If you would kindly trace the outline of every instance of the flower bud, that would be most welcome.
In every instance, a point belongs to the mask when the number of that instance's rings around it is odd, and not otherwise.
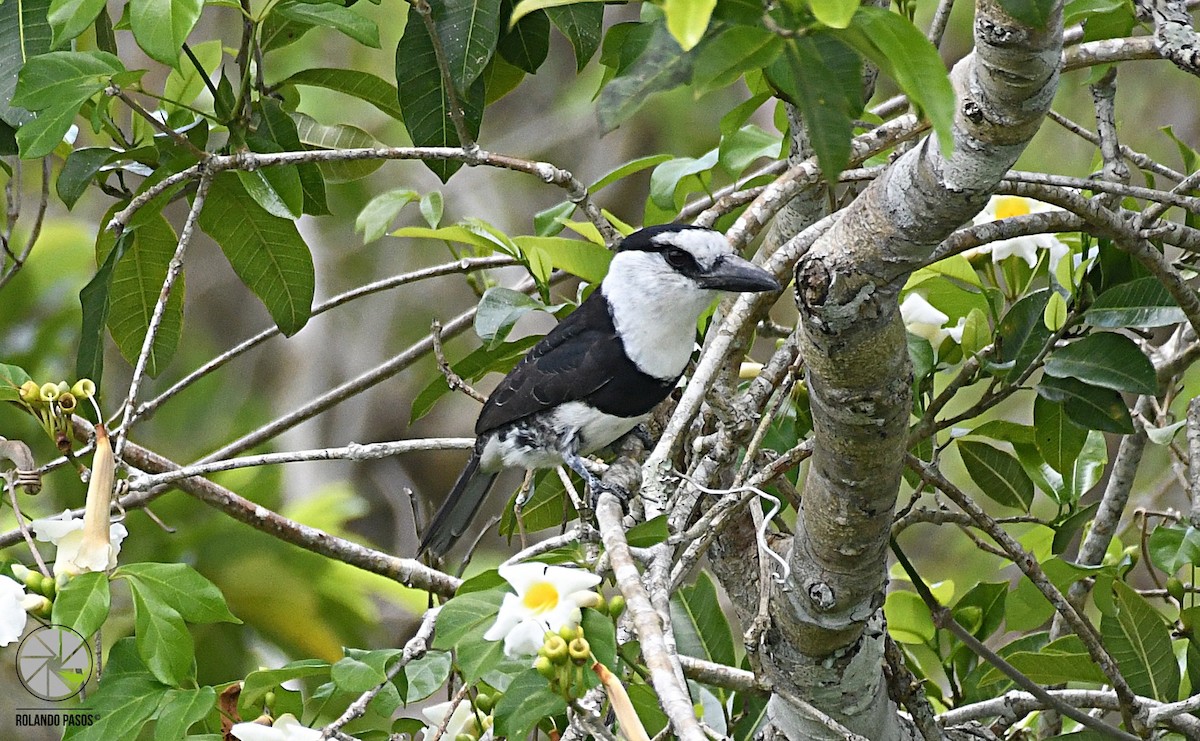
[[[566,662],[569,651],[567,643],[560,635],[552,635],[547,639],[539,653],[543,657],[548,659],[555,664],[561,664]]]
[[[70,386],[64,381],[59,381],[56,385],[60,395],[66,393],[70,392]]]
[[[39,591],[47,597],[51,599],[55,597],[57,590],[57,586],[55,578],[51,576],[47,576],[43,575],[41,579],[40,589]]]
[[[1173,576],[1166,581],[1166,591],[1175,601],[1182,604],[1185,596],[1185,589],[1181,580]]]
[[[13,563],[10,568],[12,575],[19,581],[24,583],[27,576],[32,571],[20,563]]]
[[[60,390],[56,384],[48,382],[41,386],[39,390],[40,400],[48,403],[56,400],[60,394]]]
[[[455,736],[454,741],[477,741],[475,737],[469,734],[465,733],[460,733]]]
[[[575,626],[563,625],[558,632],[558,633],[564,641],[570,641],[578,637],[583,637],[583,632],[581,626]]]
[[[275,703],[276,697],[275,693],[272,691],[268,691],[263,698],[264,708],[269,710],[272,709]]]
[[[24,383],[20,388],[20,397],[24,402],[29,403],[40,402],[41,398],[40,387],[35,381],[29,380]]]
[[[47,619],[51,617],[52,611],[52,604],[50,600],[43,595],[29,594],[24,597],[21,602],[21,606],[29,613],[42,618]]]
[[[79,380],[70,388],[71,393],[79,399],[84,400],[89,398],[95,394],[96,388],[94,382],[90,379],[84,378]]]
[[[591,662],[591,655],[590,646],[585,638],[577,637],[570,642],[568,646],[568,652],[572,661],[578,665],[582,665]]]
[[[626,600],[622,595],[618,594],[613,596],[609,601],[608,606],[610,616],[615,619],[620,617],[626,606]]]
[[[552,661],[548,657],[544,656],[538,656],[534,663],[534,668],[538,673],[549,681],[553,681],[557,674],[557,669]]]
[[[42,580],[42,576],[39,572],[27,569],[25,569],[24,575],[21,579],[27,589],[37,592],[40,591]]]
[[[483,692],[479,692],[476,697],[474,705],[477,709],[486,714],[491,712],[495,704],[496,698],[492,695]]]

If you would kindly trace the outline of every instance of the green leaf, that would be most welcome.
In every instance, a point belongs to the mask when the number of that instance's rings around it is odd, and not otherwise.
[[[826,26],[839,29],[846,28],[850,23],[860,4],[859,0],[812,0],[809,4],[816,19]]]
[[[534,669],[528,669],[513,680],[494,710],[497,735],[513,738],[525,738],[529,733],[541,720],[564,713],[566,709],[566,703],[560,695],[552,691],[547,680]]]
[[[1062,403],[1068,416],[1077,423],[1089,429],[1125,434],[1132,434],[1134,430],[1129,410],[1121,396],[1117,391],[1091,385],[1072,378],[1058,378],[1045,375],[1037,388],[1038,394],[1053,402]]]
[[[361,693],[366,692],[387,681],[386,664],[402,655],[403,651],[399,649],[384,649],[369,651],[347,648],[345,657],[332,665],[330,673],[331,679],[342,691]]]
[[[1000,0],[1001,7],[1016,20],[1039,29],[1045,28],[1055,6],[1054,0]]]
[[[954,606],[953,613],[957,620],[960,612],[973,608],[978,611],[979,617],[978,623],[970,632],[977,638],[983,640],[992,635],[1002,624],[1005,613],[1004,609],[1009,586],[1007,582],[982,582],[977,584],[961,597]]]
[[[992,343],[991,331],[986,314],[978,308],[972,308],[965,319],[960,345],[965,356],[970,356],[979,352]]]
[[[1036,445],[1044,460],[1059,473],[1066,475],[1072,468],[1087,438],[1088,431],[1071,420],[1062,405],[1049,401],[1041,396],[1037,396],[1034,401],[1033,415],[1036,434]]]
[[[52,618],[53,623],[67,627],[86,637],[93,636],[105,622],[110,610],[110,589],[107,575],[98,571],[79,575],[60,587],[54,600]]]
[[[542,256],[555,268],[575,275],[590,283],[598,284],[607,273],[613,254],[602,246],[580,240],[551,237],[517,236],[513,240],[526,255],[536,251]]]
[[[139,47],[155,60],[172,67],[178,66],[184,44],[199,18],[204,5],[203,0],[130,0],[128,9],[130,22],[134,37]]]
[[[1088,432],[1084,445],[1072,468],[1068,481],[1070,494],[1072,503],[1076,502],[1098,484],[1102,479],[1108,459],[1108,452],[1107,445],[1102,434],[1093,430]]]
[[[1151,533],[1148,544],[1151,561],[1169,576],[1176,575],[1181,568],[1200,564],[1200,530],[1191,526],[1169,525],[1160,525]]]
[[[219,244],[239,277],[265,305],[279,329],[287,336],[295,334],[306,324],[310,316],[315,283],[312,256],[293,222],[270,215],[258,207],[248,195],[235,175],[223,173],[214,179],[199,219],[200,227]]]
[[[604,6],[602,0],[582,0],[557,6],[543,5],[551,21],[570,42],[576,59],[577,72],[582,71],[600,46]],[[517,11],[527,2],[545,2],[556,3],[560,0],[522,0],[514,11],[514,19]]]
[[[307,659],[289,663],[282,667],[275,669],[252,671],[245,679],[241,693],[238,698],[238,708],[243,716],[254,717],[266,694],[273,691],[285,682],[296,679],[315,678],[322,679],[329,676],[332,666],[326,661],[314,659]]]
[[[739,174],[755,161],[761,158],[778,158],[782,143],[780,137],[768,133],[753,125],[748,125],[721,137],[719,148],[719,162],[726,171],[733,175]]]
[[[888,630],[893,639],[900,643],[922,645],[933,639],[936,633],[928,607],[916,593],[903,590],[895,590],[886,595],[884,606],[884,612],[887,620]]]
[[[121,153],[106,147],[90,147],[73,150],[67,158],[56,180],[56,191],[66,207],[70,210],[86,190],[102,167]]]
[[[530,74],[535,73],[548,56],[549,46],[550,20],[544,11],[535,11],[519,19],[515,24],[511,24],[507,31],[501,35],[496,49],[503,59],[517,68]],[[501,8],[501,16],[511,16],[513,0],[503,0]]]
[[[75,38],[91,27],[101,10],[107,6],[105,0],[52,0],[49,7],[48,20],[53,32],[52,48],[57,48]]]
[[[577,7],[582,6],[586,7],[586,3],[599,3],[603,0],[520,0],[515,6],[509,20],[510,26],[514,25],[527,15],[542,10],[564,7]]]
[[[62,142],[74,120],[82,103],[69,102],[64,104],[50,107],[40,110],[35,119],[25,124],[17,131],[16,138],[21,158],[32,159],[49,155]]]
[[[956,106],[956,98],[945,67],[936,48],[911,21],[885,9],[867,5],[860,7],[853,17],[850,27],[843,31],[835,31],[894,78],[901,88],[929,119],[935,131],[944,156],[948,156],[953,147],[953,122]]]
[[[853,119],[862,109],[861,61],[857,54],[840,41],[826,33],[815,34],[784,40],[782,52],[766,70],[767,79],[783,98],[799,108],[824,177],[832,183],[849,162]]]
[[[94,712],[96,719],[92,725],[67,725],[62,738],[72,741],[107,741],[138,738],[141,730],[154,714],[170,689],[142,674],[126,676],[110,676],[106,675],[95,691],[83,702],[79,709]]]
[[[410,5],[404,33],[397,46],[395,62],[396,78],[405,82],[398,86],[398,100],[409,135],[415,146],[458,147],[461,143],[449,113],[449,95],[439,68],[432,40],[420,14]],[[479,75],[459,99],[468,134],[473,138],[478,137],[486,93],[484,81]],[[425,160],[426,165],[444,182],[462,166],[462,162],[451,160]]]
[[[582,613],[581,624],[593,654],[598,661],[613,671],[617,671],[617,647],[614,621],[609,616],[605,615],[594,609],[583,609]],[[720,615],[720,608],[717,604],[717,611]]]
[[[526,532],[533,532],[560,525],[564,520],[564,516],[568,522],[576,513],[567,496],[562,481],[554,471],[548,470],[535,474],[533,492],[524,504],[521,511],[521,521]],[[514,492],[506,504],[499,527],[502,534],[510,536],[518,532],[518,522],[514,511],[518,492]]]
[[[726,665],[737,665],[731,630],[722,610],[715,585],[706,572],[701,572],[693,585],[686,586],[671,593],[670,608],[677,646],[682,654]]]
[[[1101,387],[1141,394],[1156,394],[1158,385],[1156,374],[1152,364],[1134,341],[1120,334],[1105,332],[1091,334],[1054,350],[1046,361],[1045,372],[1049,375],[1061,378],[1072,378]]]
[[[121,566],[113,573],[113,578],[125,578],[140,585],[141,589],[180,613],[182,617],[192,623],[241,622],[230,611],[218,587],[190,566],[182,563],[162,563],[144,562]]]
[[[36,119],[23,124],[17,132],[17,140],[22,156],[28,158],[44,156],[53,150],[63,139],[81,105],[94,95],[102,91],[114,75],[125,70],[118,58],[106,52],[93,52],[52,52],[30,58],[20,70],[11,104],[39,112]]]
[[[287,212],[305,213],[313,215],[329,215],[328,208],[324,173],[319,164],[308,162],[290,166],[265,168],[267,182],[273,191],[279,195]],[[303,148],[296,122],[282,107],[279,102],[265,97],[257,103],[254,120],[256,130],[247,137],[247,142],[254,151],[263,152],[297,151]],[[298,180],[299,194],[296,190]]]
[[[1003,505],[1028,511],[1033,499],[1033,484],[1018,461],[1011,455],[988,444],[966,440],[958,440],[957,445],[964,464],[971,478],[985,495]]]
[[[627,541],[631,547],[648,547],[665,542],[669,536],[669,532],[665,515],[659,515],[647,521],[639,523],[625,532]]]
[[[81,333],[76,365],[76,376],[90,378],[99,386],[103,376],[104,334],[109,308],[109,297],[113,271],[116,263],[133,242],[134,230],[125,230],[118,238],[94,277],[80,291],[79,296],[82,312]]]
[[[18,73],[28,61],[49,51],[51,47],[51,27],[47,19],[52,0],[25,0],[19,1],[0,3],[0,120],[9,127],[16,128],[33,119],[31,112],[11,103],[18,78]]]
[[[187,110],[180,106],[192,104],[205,88],[204,76],[190,60],[185,64],[180,64],[178,68],[171,70],[164,85],[163,102],[164,108],[170,112]],[[206,72],[211,73],[219,68],[223,57],[222,43],[219,38],[190,45],[192,53]],[[186,115],[190,116],[195,115],[188,111]]]
[[[378,194],[363,207],[355,221],[355,231],[363,233],[364,244],[375,241],[386,233],[392,222],[404,206],[421,197],[417,191],[409,189],[395,189]]]
[[[131,580],[130,585],[135,614],[135,629],[139,656],[156,679],[172,687],[180,687],[195,679],[195,652],[193,640],[180,614],[158,598],[154,591],[145,589],[139,581]]]
[[[1016,444],[1034,445],[1036,441],[1036,431],[1034,427],[1015,423],[1005,420],[991,420],[972,429],[970,435],[986,437],[996,440]]]
[[[716,0],[665,0],[663,6],[668,30],[684,51],[689,51],[699,43],[708,27],[711,16],[716,4]]]
[[[515,323],[528,311],[541,310],[551,313],[562,307],[547,307],[537,300],[523,293],[500,286],[493,286],[485,292],[478,306],[474,322],[474,327],[477,334],[487,345],[488,349],[494,349],[504,342]]]
[[[687,178],[713,169],[719,162],[719,150],[715,149],[698,158],[675,158],[658,165],[651,174],[650,189],[650,200],[662,209],[675,210],[680,186]]]
[[[445,603],[437,616],[435,637],[433,647],[442,650],[453,650],[465,639],[471,636],[481,636],[494,622],[506,590],[492,589],[486,591],[470,592],[458,595]]]
[[[1101,293],[1084,315],[1084,321],[1093,326],[1107,328],[1133,327],[1144,328],[1167,326],[1186,321],[1186,317],[1176,302],[1158,280],[1152,277],[1144,277],[1120,284]]]
[[[444,51],[447,65],[456,90],[465,94],[479,78],[492,56],[498,42],[501,0],[432,0],[430,4],[434,23]],[[410,31],[406,26],[405,35]]]
[[[432,228],[436,229],[440,223],[444,212],[444,203],[442,194],[437,191],[432,191],[423,195],[420,200],[419,209],[427,224]]]
[[[655,22],[652,27],[647,44],[633,63],[619,73],[602,90],[597,100],[597,113],[602,131],[610,132],[635,113],[653,94],[674,88],[686,82],[690,78],[692,67],[692,55],[684,51],[670,33],[665,24]]]
[[[32,379],[24,369],[18,366],[0,363],[0,401],[15,401],[19,399],[19,387]]]
[[[373,48],[380,48],[379,30],[375,22],[342,5],[332,2],[309,3],[302,0],[286,0],[274,7],[274,12],[286,19],[299,23],[322,27],[331,27],[363,45]]]
[[[1035,682],[1044,685],[1062,684],[1069,682],[1086,682],[1102,684],[1107,683],[1107,678],[1094,663],[1078,637],[1071,635],[1052,642],[1038,651],[1019,651],[1006,656],[1009,663]],[[980,681],[981,685],[1002,681],[1005,676],[997,669],[991,668]]]
[[[378,141],[362,129],[346,124],[325,125],[302,113],[291,113],[301,143],[308,149],[329,149],[366,148],[379,146]],[[334,161],[322,162],[318,164],[327,179],[333,182],[348,182],[367,176],[382,166],[382,160],[376,159]]]
[[[373,74],[356,70],[332,68],[310,68],[294,73],[277,85],[294,85],[318,87],[335,91],[363,100],[387,115],[397,120],[403,120],[402,113],[397,100],[397,90],[395,86],[383,79]]]
[[[1064,326],[1068,313],[1066,302],[1061,294],[1056,291],[1050,294],[1049,299],[1043,313],[1043,322],[1047,329],[1053,332],[1057,331]]]
[[[1113,656],[1130,687],[1136,694],[1166,702],[1179,700],[1180,672],[1173,650],[1170,632],[1163,616],[1132,588],[1120,581],[1113,581],[1114,597],[1118,610],[1115,616],[1102,615],[1100,630],[1105,645]]]
[[[185,738],[189,729],[196,723],[206,717],[216,704],[216,692],[213,687],[207,686],[194,689],[169,689],[163,696],[157,718],[154,737],[156,741],[174,741]]]
[[[406,703],[418,702],[430,696],[444,686],[449,676],[451,668],[451,655],[447,652],[433,651],[404,667],[407,684]]]
[[[1050,332],[1042,321],[1043,313],[1049,298],[1049,290],[1041,290],[1023,297],[1012,306],[998,325],[998,338],[1001,342],[1000,362],[1013,364],[1007,374],[1008,380],[1015,380],[1028,368],[1050,337]]]
[[[114,266],[109,296],[107,327],[126,361],[133,365],[140,354],[151,319],[162,290],[170,262],[176,250],[177,238],[169,223],[159,212],[140,220],[133,232],[133,242]],[[155,378],[169,363],[178,345],[182,330],[185,285],[181,274],[170,294],[147,360],[146,373]]]
[[[245,190],[263,210],[275,217],[287,220],[294,220],[299,218],[302,212],[303,197],[298,172],[292,165],[282,167],[260,168],[251,171],[243,170],[235,170],[236,174]]]

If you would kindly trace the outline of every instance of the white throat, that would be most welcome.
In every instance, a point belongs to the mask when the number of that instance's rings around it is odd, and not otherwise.
[[[638,251],[617,252],[600,289],[610,306],[615,327],[628,356],[640,370],[658,379],[675,379],[683,372],[694,348],[696,323],[701,313],[717,297],[717,292],[699,288],[693,281],[668,269],[657,254]]]

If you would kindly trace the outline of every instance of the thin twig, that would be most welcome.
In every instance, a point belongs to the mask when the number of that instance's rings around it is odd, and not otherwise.
[[[442,327],[439,321],[435,319],[431,326],[431,336],[434,356],[439,369],[442,373],[451,391],[460,391],[482,404],[487,402],[487,397],[476,390],[452,369],[445,355],[441,341]]]

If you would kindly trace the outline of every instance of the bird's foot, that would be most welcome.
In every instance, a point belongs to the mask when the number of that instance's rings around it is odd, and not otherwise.
[[[589,505],[594,512],[597,509],[600,497],[604,493],[610,493],[614,495],[620,503],[623,510],[626,510],[632,496],[625,488],[615,485],[606,483],[593,476],[589,482]]]

